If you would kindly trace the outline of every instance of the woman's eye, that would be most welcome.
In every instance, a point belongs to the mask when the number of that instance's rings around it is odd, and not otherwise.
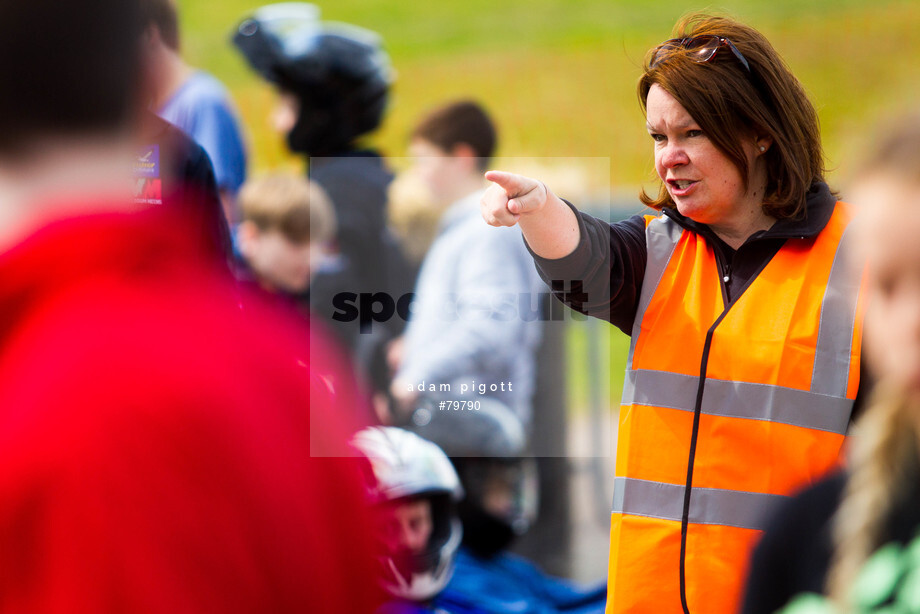
[[[656,142],[663,142],[665,139],[664,135],[658,134],[653,134],[655,133],[651,134],[650,133],[651,138]]]
[[[690,138],[702,136],[703,134],[702,130],[696,129],[695,130],[691,130],[687,131],[687,137],[691,137]]]

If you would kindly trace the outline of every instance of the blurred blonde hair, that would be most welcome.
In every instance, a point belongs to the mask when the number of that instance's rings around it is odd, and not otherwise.
[[[336,227],[335,215],[327,195],[318,185],[301,176],[290,173],[274,173],[261,176],[246,182],[239,192],[238,201],[244,221],[250,221],[261,231],[278,230],[289,240],[298,244],[329,241],[334,235]]]
[[[833,537],[834,549],[827,581],[828,594],[844,611],[848,611],[850,591],[865,562],[886,538],[885,524],[906,490],[903,485],[910,479],[915,479],[920,461],[918,454],[920,407],[910,401],[908,395],[888,384],[879,383],[873,393],[870,405],[854,431],[850,460],[852,469],[846,485],[842,501],[833,521]]]
[[[388,214],[390,224],[400,241],[407,256],[416,264],[420,264],[437,234],[438,226],[443,210],[435,205],[433,197],[424,184],[410,173],[401,173],[392,182],[388,190]]]
[[[916,479],[920,469],[920,405],[905,391],[888,382],[881,381],[877,384],[865,413],[854,430],[850,460],[850,473],[840,506],[833,522],[834,551],[827,579],[828,594],[847,612],[850,590],[865,562],[886,538],[885,525],[904,493],[907,480]],[[920,185],[920,115],[900,117],[882,130],[856,174],[855,182],[879,175],[907,184]]]

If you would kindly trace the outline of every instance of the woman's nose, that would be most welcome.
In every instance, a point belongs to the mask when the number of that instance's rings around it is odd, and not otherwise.
[[[687,164],[690,160],[684,148],[679,145],[670,143],[666,143],[659,151],[659,155],[661,163],[665,168],[671,168]]]

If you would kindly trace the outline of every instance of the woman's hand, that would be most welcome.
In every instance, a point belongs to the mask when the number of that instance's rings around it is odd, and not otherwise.
[[[543,182],[516,174],[499,171],[488,171],[484,177],[493,183],[486,191],[481,200],[481,211],[483,219],[490,225],[499,227],[520,224],[525,240],[535,254],[548,259],[562,258],[575,250],[581,240],[578,221],[573,210],[549,190]]]
[[[514,226],[522,216],[540,211],[545,205],[548,199],[549,192],[542,182],[520,175],[499,171],[490,171],[485,174],[485,178],[493,183],[486,191],[481,200],[481,209],[484,220],[492,226]]]

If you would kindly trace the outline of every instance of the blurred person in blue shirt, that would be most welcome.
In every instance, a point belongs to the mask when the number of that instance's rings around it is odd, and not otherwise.
[[[155,95],[152,108],[159,116],[183,130],[205,150],[212,163],[225,215],[229,224],[234,225],[239,221],[239,213],[235,201],[237,192],[246,179],[246,152],[237,114],[226,88],[212,75],[188,65],[181,56],[178,16],[174,0],[142,0],[147,27],[145,41],[148,53],[154,58],[152,76],[155,82]]]

